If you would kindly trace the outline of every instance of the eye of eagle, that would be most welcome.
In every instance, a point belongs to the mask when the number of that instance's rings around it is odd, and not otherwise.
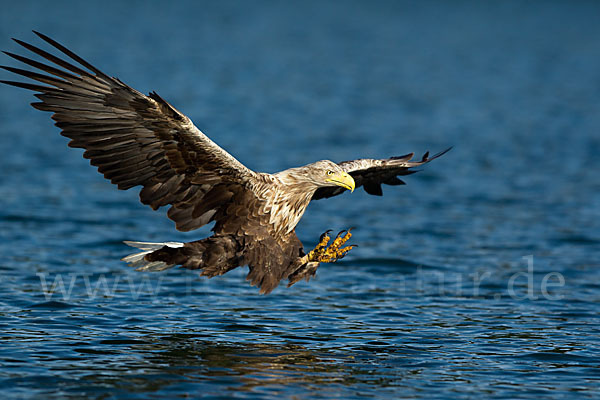
[[[332,175],[335,173],[333,171],[329,170],[327,171],[327,175]]]

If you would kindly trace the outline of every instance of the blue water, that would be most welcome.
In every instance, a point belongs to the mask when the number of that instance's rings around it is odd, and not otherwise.
[[[187,270],[145,275],[131,271],[118,259],[131,251],[122,240],[195,240],[209,232],[177,233],[163,211],[155,212],[139,204],[136,191],[120,192],[103,179],[58,132],[47,115],[30,108],[31,93],[0,86],[0,392],[3,398],[166,398],[189,397],[254,399],[341,398],[597,398],[600,394],[600,178],[600,4],[594,1],[244,2],[179,2],[170,6],[159,2],[57,2],[3,2],[0,17],[0,49],[20,51],[10,36],[38,43],[31,28],[52,36],[108,72],[144,92],[155,90],[194,120],[203,131],[252,169],[272,172],[326,158],[337,161],[455,148],[408,179],[405,187],[386,187],[382,199],[360,191],[312,204],[296,231],[309,248],[324,230],[356,227],[353,242],[359,244],[342,262],[320,266],[316,279],[262,296],[245,282],[245,268],[208,281]],[[0,63],[15,65],[7,56]]]

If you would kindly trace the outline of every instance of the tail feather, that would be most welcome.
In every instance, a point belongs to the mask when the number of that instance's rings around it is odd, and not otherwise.
[[[153,243],[149,242],[123,241],[129,246],[143,250],[142,252],[134,253],[122,258],[121,260],[126,262],[137,271],[147,271],[156,272],[165,270],[174,267],[176,264],[170,264],[160,261],[146,261],[145,256],[166,246],[172,248],[179,248],[184,246],[184,243],[176,242]]]

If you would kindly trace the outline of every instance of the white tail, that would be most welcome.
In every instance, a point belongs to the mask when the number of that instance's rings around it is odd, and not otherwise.
[[[185,243],[175,242],[154,243],[146,242],[125,241],[123,242],[129,246],[144,250],[141,252],[135,253],[122,258],[121,260],[126,262],[137,271],[149,271],[153,272],[166,270],[175,266],[174,264],[170,264],[160,261],[149,262],[144,259],[146,255],[165,246],[176,248],[183,247]]]

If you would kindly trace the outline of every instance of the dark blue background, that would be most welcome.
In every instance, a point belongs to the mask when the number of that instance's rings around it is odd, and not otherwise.
[[[440,150],[454,144],[454,150],[407,179],[407,187],[386,187],[383,199],[360,192],[312,204],[298,228],[299,237],[310,247],[324,230],[356,226],[354,242],[360,244],[342,263],[321,266],[316,280],[262,296],[245,282],[245,268],[208,281],[179,269],[160,274],[137,274],[117,260],[130,251],[121,240],[192,240],[208,234],[208,229],[186,234],[176,232],[162,210],[156,213],[138,203],[136,191],[120,192],[106,182],[54,128],[48,115],[30,108],[31,93],[0,86],[0,344],[0,389],[4,397],[142,397],[330,398],[395,397],[436,398],[598,397],[600,272],[600,5],[594,1],[220,2],[29,2],[3,2],[0,17],[0,48],[20,52],[10,36],[40,44],[31,28],[51,36],[110,74],[143,92],[154,90],[195,121],[197,126],[251,169],[272,172],[326,158],[334,161]],[[6,56],[1,64],[17,65]]]

